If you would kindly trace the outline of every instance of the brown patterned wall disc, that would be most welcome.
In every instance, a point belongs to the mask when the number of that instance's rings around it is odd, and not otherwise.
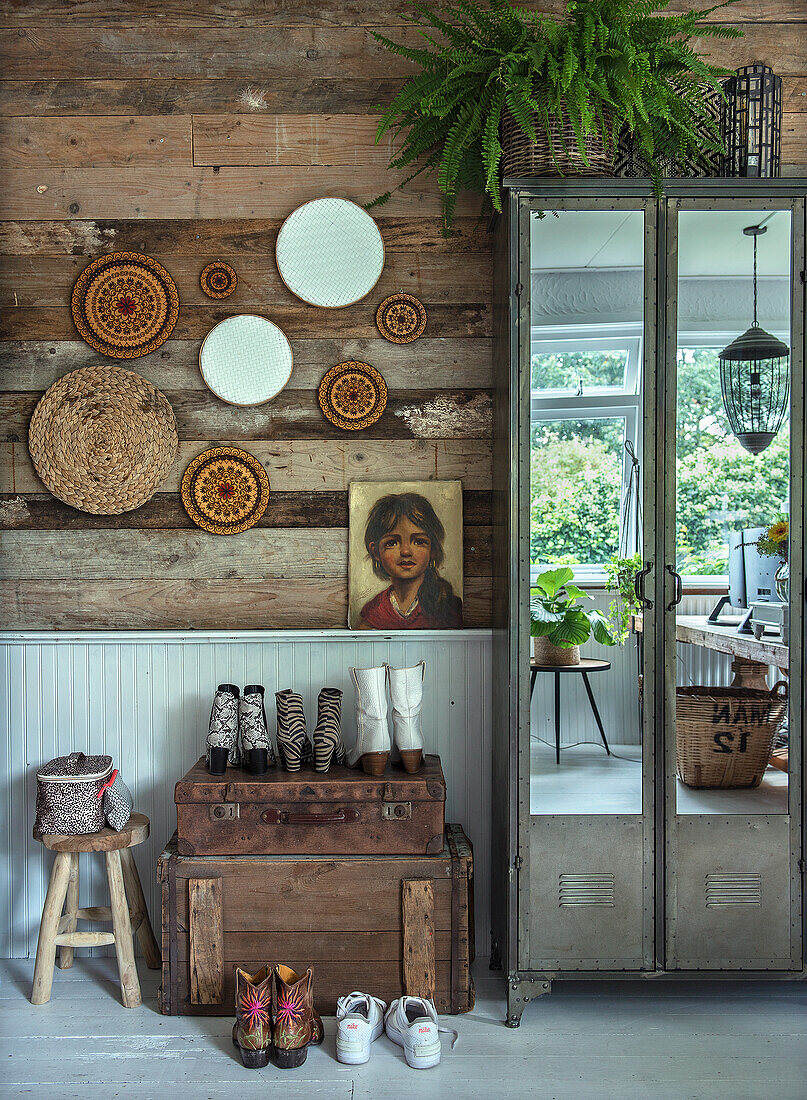
[[[207,265],[202,271],[200,277],[201,290],[209,297],[215,299],[225,299],[233,293],[237,285],[237,275],[234,269],[223,261],[216,261]]]
[[[379,305],[376,315],[377,326],[383,337],[393,343],[402,344],[412,342],[421,336],[425,330],[427,321],[426,309],[418,299],[411,295],[403,293],[397,293],[388,297]]]
[[[355,361],[348,361],[337,365],[330,369],[321,381],[318,393],[320,406],[325,417],[336,426],[344,430],[359,430],[374,424],[381,416],[387,404],[387,387],[381,374],[370,365]]]
[[[96,259],[79,276],[72,293],[72,314],[74,322],[82,338],[96,350],[113,358],[122,359],[138,358],[155,350],[167,340],[175,326],[179,311],[179,297],[173,278],[156,260],[142,254],[127,252],[115,252]]]
[[[253,455],[240,449],[231,447],[213,447],[194,458],[183,475],[181,490],[183,504],[194,523],[210,533],[226,535],[241,532],[255,525],[265,512],[269,500],[270,484],[264,467]]]
[[[29,450],[38,475],[53,495],[77,509],[94,514],[117,514],[139,507],[151,497],[172,468],[178,448],[176,421],[168,399],[151,384],[135,373],[113,365],[99,365],[73,371],[52,384],[36,406],[29,427]]]

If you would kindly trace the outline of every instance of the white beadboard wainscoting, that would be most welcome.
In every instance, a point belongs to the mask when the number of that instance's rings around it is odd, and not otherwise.
[[[268,721],[274,734],[274,690],[291,687],[303,694],[309,731],[316,722],[316,696],[323,685],[344,690],[344,728],[348,744],[355,738],[354,690],[348,672],[350,666],[369,667],[385,662],[402,667],[426,660],[423,721],[426,750],[440,754],[447,785],[446,819],[461,823],[474,844],[477,951],[486,956],[489,946],[491,632],[485,630],[385,634],[342,631],[248,632],[0,633],[0,692],[7,775],[3,801],[6,887],[0,898],[0,956],[15,958],[34,956],[52,855],[32,838],[37,768],[53,757],[76,751],[110,754],[133,793],[136,808],[151,818],[150,841],[134,850],[154,926],[159,937],[160,904],[155,875],[156,859],[175,828],[174,784],[203,752],[212,697],[218,682],[265,684]],[[82,855],[80,896],[84,906],[107,903],[102,857]]]

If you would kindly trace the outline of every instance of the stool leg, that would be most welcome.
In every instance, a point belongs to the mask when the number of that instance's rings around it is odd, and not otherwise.
[[[64,928],[64,932],[75,932],[77,925],[77,912],[79,905],[79,852],[71,853],[70,871],[66,894],[65,915],[69,919]],[[62,969],[67,969],[73,966],[74,947],[60,946],[57,965]]]
[[[162,964],[161,953],[154,936],[141,883],[132,850],[127,847],[120,852],[124,882],[128,900],[131,906],[131,913],[141,947],[147,966],[152,969],[159,969]]]
[[[531,670],[530,685],[530,702],[533,696],[535,684],[537,676],[537,670]]]
[[[44,1004],[50,1000],[56,951],[55,941],[68,887],[71,865],[71,853],[59,852],[56,856],[49,883],[40,925],[32,992],[31,1000],[32,1004]]]
[[[129,913],[123,881],[120,850],[106,851],[106,861],[116,953],[120,978],[123,1005],[128,1008],[138,1007],[142,1001],[134,955],[132,935]]]
[[[582,676],[593,714],[601,736],[607,755],[611,755],[610,749],[608,745],[602,722],[588,678],[587,674],[583,671]]]

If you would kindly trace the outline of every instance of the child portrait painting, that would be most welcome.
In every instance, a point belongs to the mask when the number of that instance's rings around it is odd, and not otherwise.
[[[349,627],[362,630],[457,629],[463,627],[462,580],[463,551],[462,490],[460,481],[429,481],[425,482],[351,482],[349,490]]]

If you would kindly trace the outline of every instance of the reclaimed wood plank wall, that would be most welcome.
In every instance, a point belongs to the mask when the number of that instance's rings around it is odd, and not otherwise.
[[[273,244],[281,220],[301,201],[328,193],[365,201],[390,187],[389,143],[374,144],[375,105],[388,101],[408,71],[407,63],[382,50],[370,32],[381,27],[403,42],[416,36],[401,20],[401,0],[71,0],[4,0],[0,5],[0,171],[0,306],[0,526],[4,527],[2,621],[12,629],[342,627],[346,613],[347,486],[352,478],[461,478],[465,491],[466,625],[490,624],[491,242],[473,199],[462,202],[455,237],[441,238],[435,184],[417,181],[377,213],[389,256],[382,280],[369,299],[343,311],[315,310],[296,300],[278,279]],[[100,358],[78,339],[68,309],[72,283],[91,257],[120,248],[147,252],[165,264],[177,282],[183,307],[171,341],[133,366],[168,395],[179,420],[180,456],[172,475],[149,504],[121,517],[94,517],[64,506],[45,491],[27,458],[26,425],[39,396],[59,375]],[[213,324],[233,312],[262,312],[283,327],[294,344],[295,364],[291,385],[274,403],[252,410],[237,410],[218,401],[202,385],[197,366],[198,343]],[[744,29],[743,40],[708,44],[714,58],[733,67],[759,58],[774,66],[786,81],[783,156],[790,174],[807,168],[807,3],[803,0],[741,0],[721,16]],[[233,539],[217,539],[191,526],[178,498],[178,481],[187,462],[212,441],[242,444],[266,463],[273,497],[260,526]],[[314,388],[327,368],[346,358],[363,358],[381,369],[391,390],[388,411],[374,427],[353,438],[331,427],[318,412]],[[414,345],[399,348],[380,340],[373,321],[375,303],[397,288],[417,294],[429,309],[428,334]],[[235,265],[241,282],[234,298],[218,304],[203,297],[197,280],[202,266],[220,256]],[[557,12],[557,0],[529,6]]]

